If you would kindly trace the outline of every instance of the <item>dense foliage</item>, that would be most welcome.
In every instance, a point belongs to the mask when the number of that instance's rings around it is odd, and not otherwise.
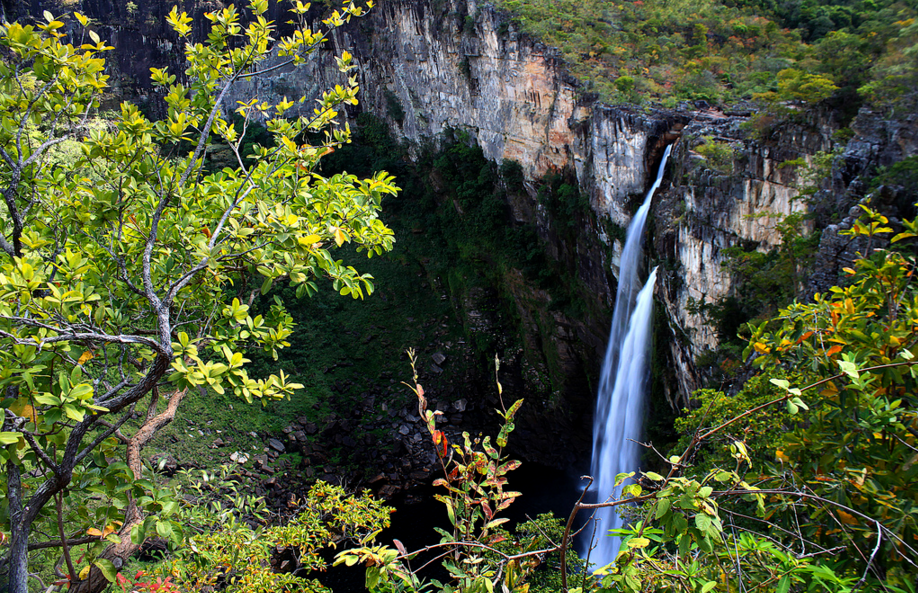
[[[267,298],[276,281],[291,280],[286,299],[319,292],[316,276],[329,276],[334,291],[359,298],[373,290],[372,278],[334,259],[329,251],[346,243],[378,255],[392,247],[392,232],[377,218],[384,194],[407,228],[442,244],[432,275],[456,284],[518,273],[555,294],[554,306],[578,307],[568,276],[547,260],[533,228],[514,222],[508,203],[523,183],[518,164],[493,165],[461,132],[447,138],[414,172],[421,199],[399,202],[390,176],[321,175],[319,157],[347,158],[345,133],[318,136],[342,104],[355,102],[356,82],[325,93],[313,118],[283,118],[294,103],[242,105],[234,121],[219,111],[219,92],[234,79],[255,75],[269,48],[273,27],[261,17],[266,5],[256,0],[249,6],[257,19],[244,31],[232,7],[208,15],[214,27],[207,45],[187,45],[187,79],[154,68],[154,81],[164,94],[169,117],[153,123],[128,104],[109,122],[91,118],[105,81],[100,53],[107,49],[77,15],[92,43],[70,46],[52,14],[36,27],[3,25],[0,39],[10,58],[0,66],[0,179],[7,209],[0,221],[0,382],[5,390],[1,459],[6,463],[1,519],[13,592],[25,593],[30,548],[60,548],[61,585],[98,590],[111,581],[124,591],[321,591],[324,587],[303,573],[328,568],[327,548],[346,543],[359,546],[337,555],[339,565],[365,564],[370,591],[702,591],[914,591],[918,510],[918,400],[918,293],[913,284],[914,252],[875,248],[879,238],[894,235],[890,221],[868,208],[853,230],[868,246],[843,286],[791,307],[812,246],[797,215],[778,222],[783,244],[773,253],[734,247],[727,265],[746,294],[745,302],[720,302],[709,312],[725,338],[735,336],[741,320],[758,317],[743,355],[761,370],[735,395],[704,389],[676,427],[684,434],[678,448],[612,502],[631,519],[617,560],[589,578],[568,550],[570,531],[546,517],[507,531],[500,515],[517,497],[506,476],[519,465],[504,454],[521,402],[497,409],[502,425],[496,438],[445,435],[415,375],[412,388],[444,476],[437,481],[451,528],[438,530],[446,580],[424,582],[410,566],[417,552],[375,542],[390,510],[374,500],[319,483],[299,502],[294,520],[266,528],[260,499],[186,493],[184,498],[145,475],[139,449],[172,418],[188,390],[266,400],[280,399],[299,386],[272,366],[277,350],[293,341],[287,302]],[[608,97],[636,101],[644,97],[722,101],[753,98],[780,110],[856,94],[879,105],[897,109],[911,101],[916,28],[911,6],[889,3],[686,4],[639,0],[623,5],[543,4],[509,0],[525,27],[559,44],[577,72]],[[551,231],[574,243],[577,227],[590,213],[574,182],[556,171],[535,184],[538,202],[553,219]],[[143,542],[156,535],[169,549],[153,576],[116,571]],[[378,123],[364,117],[362,129],[378,145],[359,160],[405,166]],[[295,62],[322,40],[322,33],[303,32],[278,44]],[[878,181],[915,187],[915,163],[909,159],[880,171]],[[711,140],[698,149],[712,167],[730,175],[732,149]],[[260,349],[265,377],[248,376],[243,349]],[[918,225],[906,219],[892,243],[912,247]],[[269,117],[262,141],[253,141],[250,120],[258,112]],[[182,38],[189,33],[187,16],[174,11],[169,21]],[[361,10],[349,4],[326,24],[332,28]],[[281,554],[289,554],[297,573],[286,571]],[[351,70],[347,53],[338,64]]]
[[[742,491],[762,493],[758,509],[729,504],[729,488],[721,492],[719,515],[725,520],[724,532],[740,529],[748,543],[756,532],[785,551],[768,551],[775,558],[794,550],[795,566],[786,565],[784,575],[771,581],[782,592],[816,582],[834,592],[863,588],[882,591],[914,591],[917,552],[913,545],[916,522],[915,455],[915,350],[918,339],[918,293],[913,281],[915,262],[911,245],[905,253],[887,249],[872,250],[869,241],[843,287],[838,287],[806,304],[796,303],[753,327],[746,353],[762,371],[733,396],[707,389],[697,394],[699,406],[679,422],[685,452],[670,461],[698,463],[697,469],[685,472],[699,481],[705,472],[736,471],[748,482]],[[882,236],[900,246],[915,240],[915,222],[905,220],[895,236],[887,218],[868,209],[850,233],[877,242]],[[715,556],[699,557],[698,570],[715,569]],[[735,464],[717,446],[718,439],[729,447]]]
[[[39,25],[4,24],[0,29],[4,60],[0,65],[0,182],[5,207],[0,218],[0,385],[4,389],[0,458],[4,464],[0,514],[10,592],[26,593],[31,549],[60,548],[65,580],[73,590],[98,590],[114,578],[114,568],[154,533],[175,543],[183,541],[183,527],[170,518],[178,504],[169,491],[145,479],[141,448],[172,419],[188,389],[232,394],[246,401],[280,399],[299,387],[281,372],[260,379],[248,376],[244,348],[273,352],[285,345],[293,324],[280,302],[261,315],[249,313],[252,299],[282,280],[293,283],[298,296],[316,291],[315,278],[327,277],[339,293],[359,298],[373,290],[372,278],[333,258],[330,251],[348,242],[373,255],[390,249],[395,239],[378,216],[382,196],[397,191],[385,172],[364,180],[342,174],[326,178],[314,173],[319,158],[349,138],[345,130],[328,131],[318,147],[303,143],[305,133],[328,129],[342,105],[356,103],[357,81],[324,92],[310,117],[288,117],[293,100],[271,105],[253,100],[236,110],[243,122],[265,117],[274,148],[258,147],[244,162],[240,151],[244,136],[222,113],[221,98],[233,82],[274,70],[264,62],[274,47],[286,63],[301,63],[325,38],[300,24],[296,34],[273,43],[274,27],[264,17],[268,2],[256,0],[248,6],[255,18],[244,29],[233,6],[207,15],[212,27],[206,45],[190,42],[190,17],[174,9],[167,19],[185,46],[187,70],[179,75],[152,68],[152,80],[168,108],[167,118],[153,123],[127,102],[110,123],[87,125],[106,86],[104,45],[85,16],[77,14],[76,40],[67,38],[65,23],[46,12]],[[235,157],[231,165],[209,173],[202,168],[211,133],[229,146]],[[324,22],[328,30],[363,12],[350,2]],[[346,51],[337,62],[344,73],[354,68]],[[294,16],[301,20],[308,7],[297,3]],[[59,145],[72,149],[65,154],[51,149]],[[69,548],[89,545],[77,556]]]
[[[605,100],[615,102],[660,101],[673,107],[680,100],[704,100],[717,103],[760,98],[813,103],[826,99],[837,91],[840,105],[844,101],[867,99],[881,106],[908,108],[914,100],[915,60],[918,37],[914,5],[902,2],[844,1],[800,2],[692,0],[641,0],[617,2],[584,1],[502,0],[499,4],[512,12],[522,29],[561,51],[576,77]]]

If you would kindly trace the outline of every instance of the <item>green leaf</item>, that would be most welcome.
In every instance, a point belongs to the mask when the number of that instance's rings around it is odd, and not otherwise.
[[[260,288],[260,293],[263,295],[267,295],[271,288],[274,280],[272,277],[268,276],[265,279]]]
[[[374,591],[380,579],[380,572],[378,568],[374,567],[368,567],[366,571],[365,579],[366,583],[366,589],[369,591]]]
[[[117,574],[117,569],[112,562],[103,558],[101,558],[94,561],[93,563],[102,573],[105,578],[111,583],[115,582]]]
[[[647,472],[643,474],[649,479],[653,481],[663,481],[665,478],[661,475],[657,473],[653,472]]]
[[[716,587],[717,583],[716,581],[708,581],[701,589],[701,593],[707,593],[709,592]]]
[[[711,518],[707,515],[703,513],[699,513],[695,515],[694,520],[696,526],[700,531],[705,532],[710,528],[711,524]]]
[[[155,527],[157,534],[161,537],[165,539],[169,539],[172,535],[173,531],[171,523],[167,521],[157,521]]]
[[[0,432],[0,444],[5,445],[9,445],[18,443],[21,433],[15,432]]]
[[[844,360],[839,360],[838,364],[842,372],[854,379],[859,378],[859,373],[856,364],[852,362]]]
[[[790,384],[787,380],[775,378],[771,378],[770,381],[773,384],[785,390],[789,390]]]
[[[622,489],[622,497],[630,496],[639,497],[642,491],[642,487],[638,484],[629,484]]]
[[[776,593],[789,593],[791,583],[789,575],[784,575],[780,580],[776,589]]]
[[[134,545],[141,545],[145,542],[146,538],[146,522],[144,522],[134,526],[131,530],[131,540]]]
[[[671,500],[668,498],[662,498],[658,499],[656,508],[655,513],[655,519],[659,520],[665,516],[671,507]]]
[[[796,406],[805,410],[809,410],[808,406],[803,402],[801,398],[797,397],[796,397],[791,399],[791,400]]]
[[[67,403],[63,405],[63,410],[67,417],[78,422],[82,422],[85,416],[85,412],[72,404]]]
[[[631,472],[627,473],[620,473],[616,475],[615,482],[614,484],[616,487],[620,485],[627,479],[633,476],[635,472]]]
[[[645,547],[650,544],[650,539],[643,537],[636,537],[627,541],[627,546],[633,549],[640,549]]]

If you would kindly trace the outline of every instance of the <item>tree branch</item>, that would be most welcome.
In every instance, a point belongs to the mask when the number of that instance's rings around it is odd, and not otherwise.
[[[918,552],[908,544],[894,532],[875,519],[850,507],[814,494],[809,494],[795,491],[775,490],[768,489],[754,490],[736,489],[738,490],[718,491],[714,491],[712,495],[761,495],[765,494],[787,496],[814,500],[826,504],[834,506],[848,513],[861,518],[869,522],[874,523],[891,537],[899,542],[900,545],[905,548],[915,556],[918,557]],[[896,550],[899,555],[907,562],[913,566],[918,567],[918,565],[907,556],[900,551]]]
[[[111,343],[116,344],[140,344],[148,347],[162,355],[170,353],[157,341],[135,335],[114,335],[92,332],[68,332],[68,328],[64,328],[21,317],[4,316],[0,315],[0,318],[19,325],[49,330],[57,333],[60,335],[45,337],[39,340],[29,339],[21,339],[10,333],[0,330],[0,336],[8,339],[19,345],[36,346],[40,348],[45,344],[74,341]]]
[[[773,405],[787,400],[793,396],[789,391],[785,395],[755,407],[742,413],[701,435],[698,440],[702,441],[731,424],[754,413]],[[913,366],[918,364],[918,360],[911,360],[879,365],[858,369],[858,373],[864,373],[902,366]],[[848,376],[844,373],[840,373],[811,384],[805,387],[801,388],[801,392],[809,390],[827,383]]]
[[[27,546],[29,551],[53,548],[62,546],[62,540],[50,540],[43,542],[31,543]],[[101,539],[97,536],[86,536],[79,538],[66,540],[66,545],[70,547],[98,542]]]
[[[877,542],[867,563],[865,570],[858,582],[855,586],[854,590],[859,590],[864,584],[878,552],[882,541],[882,534],[880,522],[875,521],[877,528]]]
[[[83,448],[76,458],[76,463],[79,463],[97,447],[102,442],[114,433],[123,442],[124,437],[120,435],[119,430],[133,415],[133,406],[124,415],[117,424],[109,425],[106,430],[96,437],[90,444]],[[103,423],[100,419],[99,424]]]
[[[75,582],[78,578],[69,552],[69,548],[67,544],[67,539],[64,531],[62,506],[63,504],[61,492],[58,492],[55,497],[57,516],[57,523],[59,536],[62,549],[62,554],[67,565],[70,582]]]

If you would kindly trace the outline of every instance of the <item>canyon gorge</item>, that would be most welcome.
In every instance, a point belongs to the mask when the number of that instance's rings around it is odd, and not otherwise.
[[[652,204],[646,248],[651,266],[659,266],[655,297],[666,321],[655,326],[658,359],[655,404],[673,414],[688,406],[691,393],[710,378],[696,361],[717,347],[722,338],[704,311],[735,293],[738,284],[725,267],[724,249],[739,246],[765,251],[781,244],[777,225],[784,217],[808,207],[798,196],[819,153],[835,153],[819,216],[811,229],[823,232],[814,277],[800,280],[801,296],[828,288],[854,256],[854,248],[838,232],[866,191],[858,176],[917,153],[915,118],[888,120],[864,108],[850,124],[851,136],[841,139],[839,115],[829,110],[810,112],[756,134],[747,125],[755,108],[741,105],[725,112],[701,102],[683,103],[674,109],[601,104],[567,73],[558,52],[521,33],[508,14],[473,0],[389,0],[374,8],[367,16],[333,32],[327,43],[302,66],[287,66],[268,76],[237,84],[224,100],[228,110],[243,98],[311,97],[343,80],[333,58],[348,49],[359,66],[360,105],[343,116],[352,121],[360,111],[374,114],[415,154],[440,143],[446,131],[463,131],[494,162],[516,161],[522,169],[524,191],[507,192],[513,222],[536,229],[547,255],[573,273],[573,289],[587,305],[578,317],[552,307],[552,296],[511,269],[494,287],[511,305],[510,326],[499,330],[518,337],[518,386],[529,402],[524,416],[530,437],[520,446],[526,456],[560,466],[573,455],[539,439],[547,430],[582,455],[587,449],[592,403],[613,305],[625,228],[649,184],[666,146],[673,143],[672,159],[662,187]],[[169,63],[174,72],[181,69],[181,49],[164,24],[165,6],[149,1],[86,0],[81,8],[99,23],[98,32],[116,48],[108,62],[114,96],[128,96],[157,109],[147,79],[150,65]],[[539,179],[549,172],[572,174],[591,211],[577,216],[574,234],[566,233],[536,196]],[[495,330],[477,291],[447,295],[469,333]],[[704,143],[718,143],[729,150],[725,162],[717,166],[694,149]],[[65,9],[61,5],[35,0],[32,6],[4,5],[6,13]],[[185,5],[198,28],[212,2]],[[280,23],[285,19],[283,6],[271,4],[269,15]],[[310,100],[293,108],[311,113]]]
[[[918,293],[914,286],[918,240],[918,22],[895,0],[813,0],[801,16],[794,0],[703,0],[493,0],[385,0],[373,6],[252,0],[243,8],[212,0],[0,0],[0,194],[0,384],[5,393],[0,455],[6,467],[0,501],[0,590],[29,593],[31,578],[82,593],[120,588],[194,591],[361,590],[528,591],[813,590],[832,580],[838,590],[913,591],[918,437]]]

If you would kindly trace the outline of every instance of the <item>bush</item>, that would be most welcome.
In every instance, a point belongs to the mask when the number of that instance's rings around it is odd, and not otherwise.
[[[729,143],[716,141],[710,136],[706,136],[702,138],[702,144],[697,145],[693,150],[704,158],[711,169],[730,175],[734,172],[734,162],[735,152],[733,148]]]

